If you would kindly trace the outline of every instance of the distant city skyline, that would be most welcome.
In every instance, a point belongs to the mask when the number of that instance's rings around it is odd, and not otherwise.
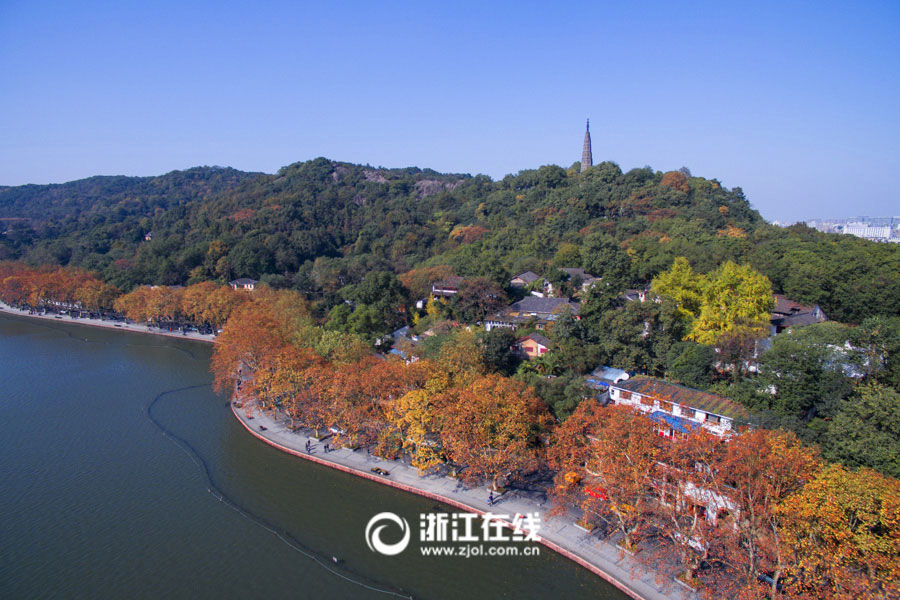
[[[163,1],[149,5],[10,1],[0,4],[0,68],[6,84],[0,98],[0,185],[61,182],[97,175],[153,175],[207,164],[271,173],[288,164],[323,156],[334,160],[390,167],[416,166],[445,172],[484,173],[494,178],[551,163],[567,167],[581,159],[585,120],[590,117],[594,164],[611,159],[626,170],[647,165],[664,172],[686,166],[695,174],[741,189],[767,220],[795,221],[811,214],[893,214],[900,202],[900,35],[900,3],[755,3],[746,7],[707,1],[681,5],[650,1],[638,4],[569,3],[562,11],[534,3],[307,3],[271,2],[247,7],[229,3]]]
[[[813,228],[826,233],[837,233],[851,235],[875,241],[880,241],[896,243],[900,243],[900,216],[858,216],[846,218],[810,218],[797,220]],[[775,224],[783,227],[790,226],[792,222],[782,223],[775,220]]]

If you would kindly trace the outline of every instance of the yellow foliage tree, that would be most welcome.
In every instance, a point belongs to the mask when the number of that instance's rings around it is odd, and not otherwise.
[[[716,344],[725,336],[733,338],[752,338],[765,336],[774,302],[770,280],[748,265],[741,265],[728,261],[713,273],[704,289],[702,305],[698,315],[687,338],[702,344]]]

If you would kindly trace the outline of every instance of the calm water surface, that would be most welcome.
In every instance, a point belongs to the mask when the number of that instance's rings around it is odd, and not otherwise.
[[[424,599],[579,598],[621,599],[626,596],[574,564],[542,548],[540,558],[489,557],[459,559],[417,556],[415,542],[399,557],[383,557],[369,552],[364,540],[365,525],[375,513],[388,510],[408,518],[416,537],[419,513],[432,511],[432,502],[285,455],[252,438],[234,420],[225,400],[210,389],[209,346],[199,343],[0,315],[0,423],[0,599],[74,598],[268,598],[393,598],[356,582]],[[216,487],[253,518],[248,517],[210,493],[206,471]],[[308,556],[318,556],[330,569],[332,556],[342,557],[338,576]],[[151,413],[174,436],[165,436],[145,411],[158,396]],[[259,523],[266,522],[307,554],[299,552]]]

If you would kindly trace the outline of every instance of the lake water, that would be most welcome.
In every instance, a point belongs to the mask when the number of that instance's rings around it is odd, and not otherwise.
[[[211,391],[208,344],[0,315],[0,422],[0,598],[163,598],[167,599],[394,598],[394,594],[433,599],[574,598],[623,599],[624,595],[593,575],[543,547],[539,557],[428,558],[409,551],[391,558],[372,553],[365,544],[364,529],[371,516],[389,510],[406,518],[417,532],[419,514],[435,510],[432,502],[283,454],[252,438],[234,419],[225,399]]]

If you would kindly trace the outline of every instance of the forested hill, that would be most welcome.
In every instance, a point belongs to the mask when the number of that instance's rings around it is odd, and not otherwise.
[[[323,298],[375,271],[404,272],[423,265],[449,264],[460,275],[484,275],[505,284],[512,275],[529,269],[543,274],[552,266],[582,266],[589,272],[628,286],[642,285],[684,255],[698,271],[709,271],[726,260],[748,262],[772,279],[773,287],[799,301],[818,303],[834,319],[855,323],[872,314],[896,314],[900,308],[900,247],[815,232],[802,226],[784,230],[768,225],[750,205],[739,188],[727,189],[714,180],[691,176],[688,171],[663,173],[645,167],[624,173],[612,162],[601,163],[583,173],[554,166],[524,171],[495,182],[485,176],[454,175],[419,169],[383,169],[318,159],[285,167],[274,175],[247,173],[227,168],[197,168],[149,178],[99,177],[58,185],[0,188],[0,214],[7,232],[0,239],[0,259],[22,259],[34,264],[67,264],[93,269],[124,290],[143,283],[176,284],[247,276]]]

